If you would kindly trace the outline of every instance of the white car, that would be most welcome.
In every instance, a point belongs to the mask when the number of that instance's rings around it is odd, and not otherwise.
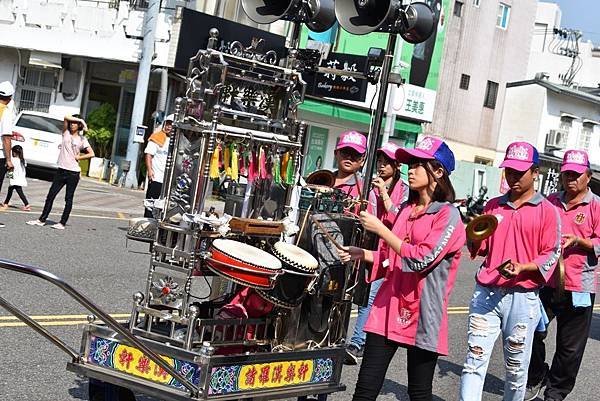
[[[22,146],[25,159],[28,165],[36,166],[53,169],[58,169],[57,163],[59,151],[59,145],[61,144],[63,127],[63,117],[54,116],[46,113],[31,111],[21,111],[15,120],[12,138],[12,144]]]

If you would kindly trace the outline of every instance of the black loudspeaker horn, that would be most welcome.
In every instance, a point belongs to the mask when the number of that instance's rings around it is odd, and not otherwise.
[[[244,11],[252,21],[261,24],[269,24],[281,19],[298,22],[306,23],[309,28],[316,32],[322,32],[327,30],[333,26],[336,20],[334,2],[334,0],[242,0],[241,4]]]
[[[424,41],[432,34],[436,23],[433,11],[427,4],[419,2],[404,6],[401,0],[335,0],[335,13],[338,21],[342,28],[353,34],[362,35],[377,31],[401,35],[406,42],[417,43]]]

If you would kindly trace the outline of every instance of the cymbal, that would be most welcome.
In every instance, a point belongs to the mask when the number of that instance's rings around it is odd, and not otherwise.
[[[473,241],[481,241],[487,238],[493,234],[496,229],[498,224],[498,220],[494,215],[488,214],[484,214],[475,218],[469,222],[466,228],[466,232],[467,238]]]

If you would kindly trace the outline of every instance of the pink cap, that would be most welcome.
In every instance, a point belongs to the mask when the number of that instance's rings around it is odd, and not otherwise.
[[[539,165],[539,155],[537,149],[529,143],[525,142],[512,142],[507,148],[504,160],[499,167],[506,168],[511,168],[520,171],[525,171],[532,167],[532,165]]]
[[[589,158],[587,152],[580,150],[569,150],[564,153],[563,161],[561,167],[561,172],[568,171],[574,171],[580,174],[585,172],[590,167]]]
[[[336,151],[343,148],[349,147],[357,151],[358,153],[363,154],[367,151],[367,138],[362,134],[356,131],[349,131],[341,134],[339,141],[336,147]]]
[[[402,163],[409,163],[411,159],[437,160],[444,166],[448,173],[451,173],[455,168],[455,158],[453,153],[446,143],[440,139],[432,136],[425,136],[421,141],[417,143],[415,148],[401,148],[396,151],[396,161]]]
[[[384,154],[389,158],[393,160],[396,160],[396,151],[401,148],[396,144],[392,142],[388,142],[382,145],[383,146],[376,151],[381,152]]]

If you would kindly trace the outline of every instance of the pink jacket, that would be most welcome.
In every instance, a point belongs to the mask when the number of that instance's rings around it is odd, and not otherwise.
[[[402,204],[408,200],[409,188],[402,180],[398,180],[389,196],[392,203],[392,208],[388,211],[385,210],[385,206],[377,189],[372,189],[369,194],[367,209],[368,212],[377,216],[381,221],[382,219],[384,223],[389,229],[393,226],[396,216],[399,211]]]
[[[399,254],[388,251],[386,247],[374,253],[374,262],[369,281],[385,277],[376,297],[364,330],[384,336],[393,341],[403,344],[410,345],[444,355],[448,355],[448,319],[447,310],[450,294],[454,285],[462,248],[465,242],[465,231],[458,210],[448,202],[433,202],[424,213],[411,217],[415,204],[407,204],[399,213],[392,229],[395,235],[407,241],[402,246]]]

